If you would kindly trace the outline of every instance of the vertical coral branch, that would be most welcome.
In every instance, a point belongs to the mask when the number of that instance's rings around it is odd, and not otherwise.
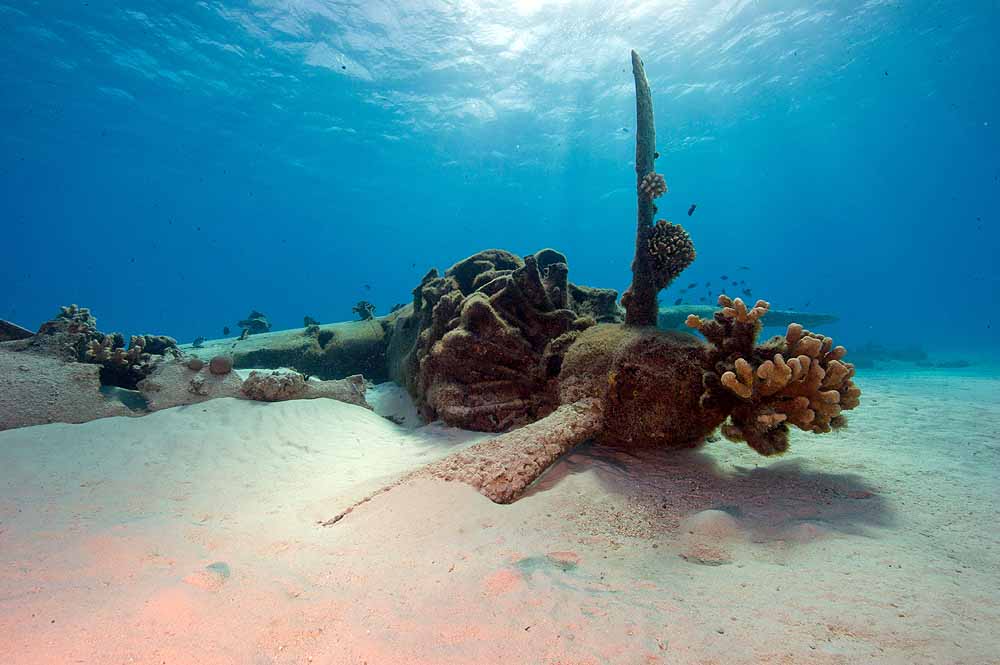
[[[654,172],[655,146],[655,127],[651,95],[643,64],[638,54],[633,49],[631,56],[635,86],[637,119],[635,167],[638,209],[636,251],[632,265],[633,277],[632,284],[623,296],[622,303],[626,310],[626,324],[641,326],[655,326],[657,319],[657,294],[653,281],[651,260],[647,240],[652,229],[656,207],[651,196],[641,187],[647,175]]]
[[[632,265],[633,281],[621,300],[626,311],[625,324],[637,326],[655,326],[658,318],[657,294],[664,288],[694,260],[695,250],[687,233],[682,227],[663,220],[653,221],[657,209],[654,200],[668,191],[663,175],[654,172],[654,161],[658,156],[655,147],[655,128],[650,90],[642,62],[637,53],[631,52],[636,94],[637,123],[635,167],[636,171],[637,215],[636,250]]]

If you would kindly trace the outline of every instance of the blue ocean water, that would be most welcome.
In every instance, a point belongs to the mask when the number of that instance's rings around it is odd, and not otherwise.
[[[1000,207],[1000,74],[997,69],[1000,4],[996,0],[934,1],[694,0],[685,2],[568,0],[444,1],[317,0],[68,2],[8,1],[0,5],[0,218],[2,225],[0,316],[33,329],[70,301],[92,308],[102,330],[216,337],[254,308],[266,313],[276,329],[300,326],[305,314],[324,321],[348,320],[358,299],[371,300],[380,314],[405,301],[428,267],[443,268],[480,249],[499,246],[522,255],[550,245],[569,255],[572,282],[625,290],[634,243],[634,98],[628,49],[640,51],[653,89],[660,161],[671,191],[659,201],[662,217],[685,224],[697,246],[698,260],[662,298],[698,302],[678,287],[709,281],[715,294],[736,275],[775,307],[835,313],[842,320],[822,330],[845,344],[911,345],[988,358],[1000,343],[997,212]]]

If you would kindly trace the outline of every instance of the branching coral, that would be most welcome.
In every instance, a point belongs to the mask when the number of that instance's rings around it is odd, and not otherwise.
[[[155,364],[166,354],[180,355],[175,341],[172,337],[148,335],[132,336],[126,350],[125,339],[120,333],[102,333],[97,328],[97,320],[88,309],[75,305],[63,306],[55,317],[41,326],[37,335],[32,338],[28,350],[37,353],[57,356],[66,361],[101,365],[100,379],[103,385],[110,385],[135,390],[137,383],[150,374]]]
[[[39,335],[50,335],[58,333],[79,334],[87,335],[97,331],[97,321],[88,308],[82,308],[74,304],[60,307],[60,311],[53,319],[42,324],[38,332]]]
[[[730,414],[729,421],[722,426],[722,433],[731,440],[743,441],[765,456],[787,451],[789,425],[811,432],[824,433],[846,425],[846,416],[841,412],[857,407],[861,391],[853,382],[854,366],[841,360],[847,353],[843,346],[834,346],[831,338],[809,332],[797,324],[790,324],[784,337],[776,337],[759,346],[754,346],[761,327],[760,318],[769,310],[768,302],[758,301],[751,309],[741,300],[720,296],[719,303],[722,308],[711,321],[690,316],[687,325],[698,330],[714,345],[703,380],[704,390],[701,400],[703,408],[723,406]]]
[[[638,187],[639,193],[650,199],[657,199],[668,191],[664,176],[654,172],[650,172],[643,177]]]

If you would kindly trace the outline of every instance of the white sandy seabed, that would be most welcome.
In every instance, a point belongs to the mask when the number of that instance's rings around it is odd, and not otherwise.
[[[547,474],[527,496],[511,506],[496,506],[467,486],[426,479],[406,483],[366,503],[332,527],[317,525],[376,487],[481,436],[433,425],[408,430],[361,408],[326,400],[266,404],[224,399],[135,418],[112,418],[79,425],[46,425],[0,433],[0,663],[23,664],[547,664],[1000,664],[1000,380],[956,376],[873,374],[860,377],[865,394],[848,430],[832,436],[794,435],[792,453],[772,461],[723,440],[694,452],[627,455],[585,445]],[[381,391],[383,409],[393,393]]]

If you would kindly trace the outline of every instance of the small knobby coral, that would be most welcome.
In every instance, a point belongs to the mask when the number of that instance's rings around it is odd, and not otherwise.
[[[668,189],[663,175],[652,172],[644,176],[639,185],[639,192],[651,199],[655,199],[666,193]]]
[[[650,231],[648,238],[648,250],[653,269],[654,286],[657,290],[665,288],[684,270],[695,260],[695,248],[688,234],[682,226],[661,219],[657,221]]]
[[[687,325],[702,332],[716,349],[709,356],[709,363],[703,378],[705,390],[701,398],[704,405],[724,405],[730,413],[729,422],[723,425],[722,432],[730,440],[743,441],[762,454],[768,455],[785,452],[788,447],[788,425],[807,431],[822,433],[844,426],[847,420],[842,412],[858,406],[861,391],[853,382],[854,366],[842,360],[847,350],[841,346],[834,347],[832,339],[804,330],[800,324],[790,324],[784,337],[776,337],[760,346],[754,346],[761,327],[760,319],[770,308],[766,301],[758,301],[751,309],[741,300],[720,296],[719,303],[722,308],[711,321],[692,316],[687,319]]]

